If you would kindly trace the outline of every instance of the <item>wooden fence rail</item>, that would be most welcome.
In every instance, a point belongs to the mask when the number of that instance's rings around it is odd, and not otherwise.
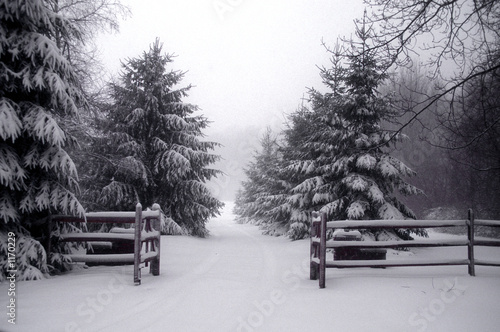
[[[500,266],[500,262],[474,258],[474,246],[489,246],[500,247],[500,240],[474,236],[474,230],[476,226],[500,227],[500,220],[489,220],[475,219],[473,211],[469,209],[468,218],[463,220],[360,220],[338,221],[327,221],[325,213],[313,212],[311,225],[310,260],[310,279],[315,280],[319,278],[319,287],[324,289],[325,285],[326,268],[369,267],[431,266],[446,265],[467,265],[469,275],[475,276],[475,265],[494,266]],[[463,259],[446,259],[432,260],[426,259],[388,260],[342,260],[326,261],[326,250],[341,248],[398,248],[421,247],[446,247],[448,246],[466,246],[468,250],[468,257]],[[467,238],[460,239],[440,240],[423,239],[404,241],[348,241],[326,240],[327,229],[352,229],[389,228],[393,229],[450,227],[467,226]]]
[[[72,222],[134,224],[134,228],[124,229],[118,229],[116,233],[100,232],[77,232],[61,234],[59,240],[67,242],[94,242],[128,243],[133,244],[133,253],[93,254],[95,255],[83,254],[74,254],[68,255],[73,262],[78,262],[102,264],[115,264],[117,263],[134,265],[134,283],[138,286],[141,282],[141,267],[150,264],[150,273],[156,276],[160,274],[160,228],[161,212],[158,207],[153,206],[153,210],[142,211],[142,206],[138,202],[135,212],[98,212],[86,213],[84,218],[69,216],[53,216],[50,222]]]

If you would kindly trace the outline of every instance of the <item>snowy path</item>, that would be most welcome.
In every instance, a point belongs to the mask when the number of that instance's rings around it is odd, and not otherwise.
[[[8,325],[5,316],[0,322],[0,331],[249,331],[310,331],[320,329],[328,331],[497,331],[500,324],[500,269],[478,267],[476,278],[468,277],[466,267],[454,267],[327,270],[327,288],[319,290],[317,281],[308,280],[308,240],[292,242],[286,239],[262,236],[256,226],[234,224],[229,205],[222,216],[208,223],[212,235],[206,239],[186,237],[162,237],[161,275],[155,278],[144,271],[142,286],[132,285],[132,267],[95,267],[79,270],[66,275],[35,282],[18,282],[17,287],[17,326]],[[421,257],[441,255],[434,248],[415,252]],[[4,282],[0,287],[1,299],[7,292],[7,286]],[[398,255],[389,255],[388,259],[397,259]]]

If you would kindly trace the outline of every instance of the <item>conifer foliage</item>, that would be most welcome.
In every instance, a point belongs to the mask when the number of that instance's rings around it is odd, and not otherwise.
[[[291,125],[284,133],[283,163],[284,167],[278,174],[288,181],[289,188],[286,199],[276,205],[275,209],[286,211],[290,217],[288,222],[289,236],[295,239],[306,237],[309,229],[309,213],[314,210],[325,211],[330,220],[389,219],[415,218],[414,213],[398,198],[404,195],[419,194],[420,190],[408,183],[405,179],[416,174],[400,161],[390,155],[391,146],[405,137],[401,135],[395,137],[391,132],[382,128],[382,123],[393,115],[389,99],[379,95],[377,88],[385,78],[384,69],[372,48],[368,47],[370,40],[370,28],[363,24],[356,29],[357,39],[338,46],[332,51],[332,68],[321,70],[321,76],[329,91],[325,93],[310,89],[310,110],[302,108],[290,117]],[[412,229],[370,234],[376,238],[391,236],[409,238],[411,233],[423,234],[421,230]]]
[[[37,266],[38,272],[29,273],[31,279],[41,277],[41,272],[46,272],[45,261],[45,252],[38,241],[29,239],[29,232],[36,232],[39,227],[32,224],[35,220],[42,221],[51,213],[81,214],[85,211],[74,194],[78,189],[78,179],[75,165],[65,149],[72,142],[72,138],[60,124],[63,117],[75,116],[78,112],[78,106],[83,100],[73,67],[62,54],[54,41],[56,34],[68,39],[79,39],[79,31],[61,16],[54,13],[47,5],[45,1],[19,1],[1,0],[0,5],[0,231],[7,229],[15,231],[19,236],[19,243],[32,243],[27,248],[37,247],[36,252],[28,261]],[[25,258],[22,251],[17,254]],[[27,264],[25,270],[31,267]]]
[[[104,209],[130,209],[138,200],[147,207],[159,202],[164,213],[192,234],[200,236],[206,235],[205,222],[211,217],[217,215],[223,204],[213,197],[204,183],[220,172],[208,167],[220,158],[211,152],[218,144],[213,142],[202,141],[203,134],[202,130],[208,126],[208,120],[203,116],[193,114],[198,110],[197,106],[183,102],[191,86],[178,87],[185,73],[166,68],[173,60],[171,55],[162,53],[162,45],[157,39],[142,56],[124,61],[120,82],[111,86],[113,103],[108,109],[105,121],[107,125],[103,135],[96,137],[98,153],[91,182],[95,180],[99,182],[89,193],[97,198]]]
[[[339,48],[333,53],[334,63],[341,65],[332,72],[322,72],[326,83],[333,91],[322,95],[315,91],[311,92],[314,107],[324,115],[319,119],[324,123],[318,127],[317,137],[330,137],[323,148],[321,142],[314,142],[329,154],[315,160],[315,169],[319,170],[322,185],[318,186],[313,201],[324,204],[321,209],[333,220],[352,219],[398,219],[415,218],[414,214],[398,197],[402,195],[413,195],[421,192],[417,188],[406,182],[406,178],[416,174],[403,163],[389,154],[391,146],[405,138],[401,135],[394,138],[392,132],[382,129],[382,121],[390,119],[394,114],[388,99],[379,95],[377,88],[385,78],[384,70],[373,49],[369,47],[371,29],[364,24],[356,28],[357,40],[351,41],[347,48]],[[422,233],[417,229],[412,230],[395,230],[398,237],[409,238],[410,233]]]
[[[256,151],[254,157],[255,161],[251,162],[244,171],[249,180],[242,182],[242,188],[237,194],[235,208],[235,213],[239,216],[238,221],[242,223],[248,222],[260,224],[265,229],[267,234],[276,234],[276,230],[287,224],[288,218],[287,212],[276,208],[286,195],[288,187],[288,183],[282,179],[280,171],[283,161],[277,137],[268,129],[260,141],[262,147],[261,151]]]

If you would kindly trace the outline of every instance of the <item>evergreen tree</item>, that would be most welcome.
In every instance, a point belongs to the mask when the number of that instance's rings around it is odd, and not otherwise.
[[[340,100],[344,89],[342,79],[345,71],[339,57],[332,57],[332,69],[323,68],[320,73],[324,83],[333,91],[325,96],[312,89],[310,91],[310,99],[311,109],[303,106],[289,117],[289,127],[284,131],[285,143],[283,150],[283,162],[284,166],[282,177],[288,180],[290,189],[278,209],[287,211],[290,217],[288,221],[288,236],[293,239],[300,239],[308,236],[309,232],[310,213],[320,209],[327,203],[335,199],[334,186],[338,178],[328,173],[328,165],[338,152],[338,132],[334,129],[330,118],[332,114],[330,107],[334,100]],[[337,48],[336,53],[341,49]]]
[[[275,138],[269,128],[260,141],[262,150],[256,153],[254,157],[254,161],[250,162],[245,172],[248,179],[242,183],[242,189],[237,194],[234,211],[239,217],[239,222],[251,222],[259,224],[264,228],[266,234],[277,234],[276,228],[279,228],[287,223],[288,215],[284,210],[277,209],[284,195],[287,191],[287,182],[280,178],[280,170],[282,166],[282,158],[276,136]]]
[[[323,130],[319,127],[323,126],[321,111],[325,109],[320,107],[315,108],[313,104],[313,111],[304,107],[290,116],[291,124],[284,134],[286,143],[283,149],[285,167],[283,171],[290,184],[290,189],[286,198],[280,208],[288,210],[290,217],[288,225],[288,235],[293,239],[300,239],[308,236],[309,228],[310,212],[318,210],[323,206],[323,202],[333,198],[332,193],[328,188],[332,184],[324,182],[320,166],[322,161],[331,157],[332,148],[329,137],[333,132],[327,128]]]
[[[322,210],[333,220],[354,219],[394,219],[415,218],[413,212],[397,197],[396,193],[406,195],[419,194],[419,190],[405,181],[406,177],[414,175],[413,171],[389,153],[389,147],[396,141],[404,138],[400,135],[393,139],[391,132],[381,128],[382,120],[391,117],[393,113],[386,99],[379,96],[377,89],[380,83],[385,79],[384,68],[380,66],[373,49],[368,46],[370,38],[370,29],[364,24],[355,28],[358,41],[352,41],[349,48],[340,48],[333,55],[335,64],[341,64],[341,70],[333,68],[333,72],[322,72],[326,85],[332,88],[332,92],[323,94],[311,90],[312,104],[320,119],[316,135],[305,144],[322,150],[321,157],[310,161],[308,168],[321,174],[306,180],[297,187],[311,188],[314,192],[313,202],[323,204]],[[424,234],[420,229],[394,230],[397,235],[404,238],[409,238],[411,233]]]
[[[246,213],[261,221],[272,222],[271,216],[276,213],[286,216],[286,226],[289,238],[298,239],[308,236],[310,211],[319,210],[326,212],[330,220],[357,219],[394,219],[415,218],[413,212],[399,199],[400,194],[409,195],[420,193],[418,189],[406,182],[405,178],[415,174],[412,170],[389,154],[394,143],[403,139],[403,135],[393,136],[391,131],[382,129],[383,121],[395,116],[388,99],[381,97],[377,90],[379,85],[386,77],[372,49],[368,47],[371,32],[364,25],[356,30],[358,41],[351,42],[348,48],[339,46],[332,50],[332,68],[322,68],[320,75],[330,91],[325,93],[310,89],[311,110],[303,107],[290,116],[289,128],[284,131],[284,146],[280,149],[281,159],[273,168],[258,160],[251,164],[247,173],[249,180],[244,184],[238,203],[245,200],[249,210],[235,212]],[[418,229],[392,231],[398,237],[409,238],[411,233],[426,234]],[[282,190],[274,194],[267,184],[280,181]],[[382,238],[382,234],[392,236],[386,232],[380,233],[375,231],[374,237]]]
[[[168,71],[167,67],[172,61],[172,56],[162,54],[162,46],[157,39],[148,52],[144,52],[141,57],[127,60],[123,65],[123,72],[120,84],[112,84],[112,97],[114,101],[109,110],[104,136],[96,136],[97,147],[104,148],[100,154],[95,154],[97,164],[89,180],[97,179],[98,183],[87,194],[97,194],[98,202],[109,208],[118,209],[130,209],[131,203],[139,201],[146,207],[159,202],[165,214],[193,234],[200,236],[206,236],[205,221],[216,215],[223,204],[211,195],[204,183],[221,172],[208,167],[221,157],[210,153],[218,143],[202,141],[202,130],[207,127],[208,121],[204,116],[192,114],[199,108],[182,101],[191,87],[176,88],[183,78],[183,72]]]
[[[60,124],[62,118],[78,115],[78,105],[83,102],[81,91],[73,68],[54,41],[54,36],[58,34],[67,40],[79,38],[80,32],[63,17],[53,12],[44,1],[12,1],[2,0],[0,4],[0,218],[0,232],[11,230],[18,234],[20,243],[25,244],[18,251],[19,261],[26,262],[18,267],[20,278],[29,279],[39,278],[47,271],[45,251],[37,240],[30,238],[44,236],[50,213],[81,214],[85,211],[74,194],[78,189],[78,178],[75,165],[65,150],[74,140]],[[61,263],[60,256],[50,256],[52,266]],[[0,257],[8,257],[2,253],[6,247],[1,244]],[[2,268],[6,269],[5,261],[0,261]],[[2,243],[6,238],[2,235]]]
[[[234,211],[239,217],[239,222],[250,222],[262,225],[266,234],[281,234],[285,233],[293,239],[299,239],[308,235],[308,226],[309,212],[313,209],[310,203],[313,195],[312,191],[297,192],[293,191],[295,186],[305,180],[308,176],[302,173],[303,164],[301,159],[312,158],[313,154],[316,158],[319,154],[303,144],[306,139],[314,132],[315,126],[313,119],[314,114],[303,107],[289,117],[289,128],[283,132],[284,140],[284,145],[278,143],[277,138],[272,136],[268,131],[261,141],[262,150],[257,152],[246,169],[247,180],[242,183],[242,188],[237,194]],[[316,206],[317,210],[322,206]]]

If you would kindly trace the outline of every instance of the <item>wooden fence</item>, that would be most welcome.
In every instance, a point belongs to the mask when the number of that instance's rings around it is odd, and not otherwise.
[[[150,264],[150,273],[156,276],[160,274],[160,229],[161,211],[153,205],[153,210],[142,211],[142,206],[138,202],[135,212],[100,212],[86,213],[85,218],[81,218],[72,216],[53,216],[51,222],[71,222],[135,224],[134,228],[124,229],[119,229],[116,233],[104,232],[78,232],[61,234],[59,240],[67,242],[95,242],[128,243],[133,244],[133,253],[89,254],[74,254],[68,255],[73,262],[80,262],[100,264],[134,264],[134,283],[138,286],[141,282],[141,268]]]
[[[427,266],[450,265],[467,265],[469,274],[475,276],[475,265],[494,266],[500,266],[500,262],[482,259],[474,259],[474,246],[489,246],[500,247],[500,240],[474,236],[474,230],[476,226],[483,226],[500,227],[500,221],[475,219],[473,211],[469,210],[467,220],[360,220],[338,221],[327,221],[324,213],[313,212],[311,226],[310,259],[310,279],[315,280],[319,278],[319,288],[325,288],[325,282],[326,268],[375,267]],[[421,247],[445,247],[448,246],[468,246],[468,257],[461,259],[442,259],[370,260],[348,260],[326,261],[326,248],[354,248],[358,249],[365,248],[398,248]],[[447,240],[440,239],[436,240],[429,239],[380,241],[342,241],[326,240],[327,229],[391,229],[451,227],[467,226],[467,237]]]

